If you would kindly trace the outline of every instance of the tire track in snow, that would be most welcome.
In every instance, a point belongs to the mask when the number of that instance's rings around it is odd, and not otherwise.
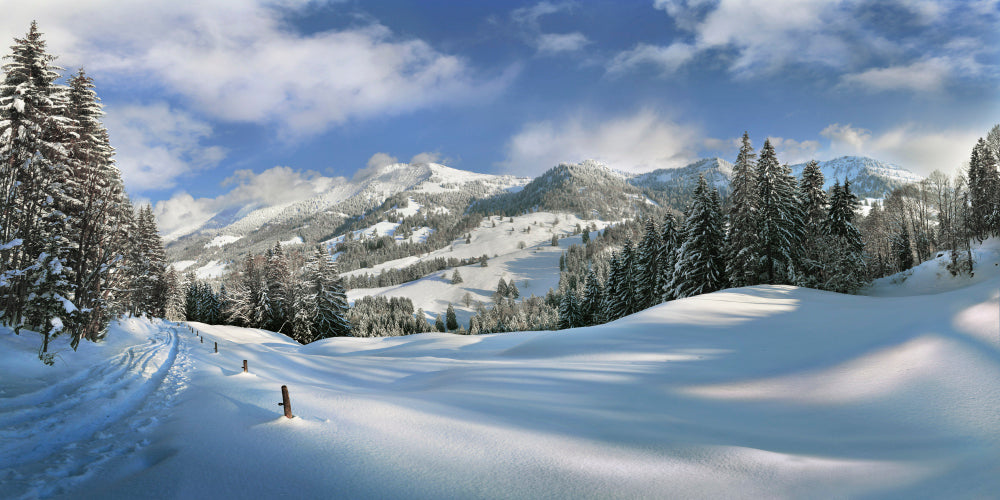
[[[0,483],[4,484],[4,496],[36,498],[65,493],[101,472],[109,461],[132,454],[149,444],[148,435],[187,384],[191,364],[188,343],[180,338],[179,327],[164,327],[150,339],[150,343],[134,346],[109,361],[53,386],[9,400],[10,407],[0,414],[0,462],[11,465],[4,471],[0,471]]]

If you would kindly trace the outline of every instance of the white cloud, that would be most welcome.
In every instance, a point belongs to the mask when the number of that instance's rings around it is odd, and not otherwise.
[[[869,130],[848,125],[832,124],[820,133],[831,141],[828,151],[829,157],[845,155],[863,155],[895,163],[914,172],[925,176],[937,169],[950,175],[967,164],[970,152],[977,139],[985,134],[989,127],[985,125],[980,128],[945,128],[933,129],[912,124],[904,124],[879,133],[874,133]]]
[[[305,34],[294,31],[283,19],[288,14],[323,2],[304,0],[205,0],[198,2],[177,2],[170,0],[148,0],[144,2],[51,0],[8,4],[0,21],[0,37],[22,36],[27,28],[24,19],[37,19],[53,53],[63,55],[60,61],[71,68],[83,64],[100,80],[111,78],[139,86],[161,86],[181,97],[202,116],[236,122],[276,124],[284,135],[307,135],[350,120],[403,113],[435,105],[487,98],[504,88],[517,72],[515,67],[494,78],[478,78],[465,59],[438,51],[423,40],[399,37],[383,25],[373,22],[355,27]]]
[[[346,179],[325,177],[313,171],[301,171],[282,166],[277,166],[256,174],[248,170],[238,170],[223,182],[222,186],[232,186],[229,192],[214,198],[195,198],[185,192],[176,193],[170,199],[157,202],[154,209],[160,231],[168,240],[183,235],[200,226],[217,214],[226,211],[247,211],[251,209],[282,204],[307,198],[327,190],[336,183],[346,182]]]
[[[817,152],[820,148],[820,143],[815,140],[798,140],[790,138],[774,137],[769,137],[771,144],[774,148],[777,156],[781,163],[793,164],[805,162],[816,158]]]
[[[546,54],[555,54],[565,52],[572,52],[579,51],[590,42],[584,34],[577,32],[563,34],[543,34],[538,37],[537,42],[537,49],[539,53]]]
[[[555,2],[543,1],[531,6],[518,8],[511,12],[511,16],[514,21],[526,27],[537,31],[539,27],[539,19],[544,16],[560,12],[569,10],[574,7],[574,3],[569,1],[563,2]]]
[[[622,73],[633,69],[638,66],[649,64],[659,67],[664,75],[668,75],[674,72],[693,58],[696,53],[695,48],[685,43],[677,42],[665,47],[656,45],[640,44],[630,50],[619,53],[608,63],[608,72],[613,73]]]
[[[410,164],[418,165],[423,164],[436,163],[441,164],[447,161],[443,158],[441,154],[437,152],[422,152],[412,157],[409,161]]]
[[[737,77],[772,75],[790,65],[805,65],[823,67],[847,73],[841,83],[877,90],[905,89],[932,92],[940,90],[949,78],[989,76],[975,56],[993,49],[983,34],[995,31],[996,11],[985,8],[981,3],[967,4],[935,0],[903,0],[880,6],[856,0],[654,0],[654,7],[667,13],[681,33],[668,45],[642,45],[621,53],[609,62],[608,71],[613,73],[631,69],[641,63],[660,65],[665,76],[698,55],[710,54],[726,64],[730,72]],[[971,37],[960,49],[962,37]],[[995,6],[994,0],[983,2]],[[885,60],[894,62],[886,67]]]
[[[875,91],[900,90],[907,90],[929,92],[940,90],[948,78],[955,70],[951,61],[943,57],[934,57],[909,64],[870,69],[857,73],[844,75],[841,80],[844,85],[861,87]]]
[[[562,162],[579,162],[586,159],[597,159],[616,169],[633,172],[643,172],[661,168],[670,168],[684,166],[696,157],[692,146],[700,143],[698,131],[665,118],[650,110],[643,110],[633,115],[604,120],[581,114],[557,122],[547,121],[528,123],[508,141],[506,158],[500,165],[511,173],[535,175]]]
[[[202,144],[212,133],[212,128],[206,123],[185,112],[174,109],[163,102],[149,105],[108,106],[104,122],[113,139],[113,144],[117,151],[116,160],[128,188],[140,190],[169,188],[174,186],[177,178],[193,170],[215,167],[224,158],[226,151],[222,148]]]

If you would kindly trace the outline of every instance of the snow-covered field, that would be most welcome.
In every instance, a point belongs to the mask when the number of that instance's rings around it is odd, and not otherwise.
[[[996,498],[1000,478],[1000,275],[980,278],[934,294],[891,297],[849,296],[779,285],[734,289],[667,303],[607,325],[556,332],[523,332],[470,337],[436,333],[383,339],[329,339],[302,347],[281,335],[259,330],[192,324],[205,343],[186,327],[132,320],[114,328],[108,342],[61,355],[54,367],[44,367],[34,357],[38,336],[0,331],[0,480],[3,497],[230,498]],[[280,385],[289,386],[295,419],[281,417]],[[994,252],[983,250],[980,269],[999,263]],[[880,284],[882,290],[926,277],[920,267],[902,284]],[[240,373],[243,359],[249,360],[250,374]]]

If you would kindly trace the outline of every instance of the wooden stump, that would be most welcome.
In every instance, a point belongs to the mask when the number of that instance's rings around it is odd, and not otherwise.
[[[283,402],[278,405],[284,407],[284,416],[288,418],[293,418],[293,416],[290,403],[290,399],[288,389],[286,385],[283,385],[281,388]]]
[[[247,360],[243,360],[243,373],[248,373],[248,362]]]

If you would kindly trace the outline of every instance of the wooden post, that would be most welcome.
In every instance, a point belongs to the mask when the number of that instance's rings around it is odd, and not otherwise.
[[[217,342],[218,341],[214,342],[214,352],[217,353],[218,353],[218,346]]]
[[[286,385],[282,385],[281,389],[283,402],[278,405],[284,407],[284,416],[287,418],[293,418],[294,415],[292,413],[288,389]]]
[[[243,360],[243,373],[248,373],[248,362],[247,360]]]
[[[199,335],[200,341],[200,343],[204,343],[204,341],[203,337],[200,337]]]

